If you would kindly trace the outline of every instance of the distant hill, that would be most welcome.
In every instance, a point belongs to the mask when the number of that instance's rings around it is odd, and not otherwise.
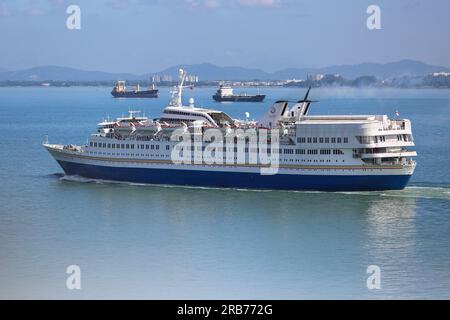
[[[318,68],[290,68],[271,73],[266,72],[259,69],[251,69],[240,67],[221,67],[208,63],[189,65],[180,65],[169,68],[157,73],[160,74],[168,74],[176,77],[179,68],[182,67],[186,69],[188,73],[198,75],[202,80],[279,80],[296,78],[297,79],[305,79],[308,74],[339,74],[345,78],[351,79],[355,79],[362,76],[375,76],[383,79],[406,76],[422,76],[441,71],[446,72],[450,72],[450,68],[430,65],[418,61],[410,60],[401,60],[401,61],[383,64],[373,63],[365,63],[353,65],[341,65]]]
[[[87,71],[71,68],[55,66],[43,66],[17,71],[8,71],[0,73],[0,81],[10,80],[13,81],[56,81],[102,81],[109,80],[130,79],[128,80],[136,79],[136,76],[131,74],[117,74],[98,71]]]
[[[365,63],[353,65],[343,65],[331,66],[323,68],[311,68],[295,69],[297,68],[286,69],[276,72],[272,75],[277,79],[283,79],[296,78],[300,79],[305,78],[309,74],[339,74],[345,78],[354,79],[358,77],[370,75],[385,79],[390,78],[406,76],[423,76],[435,72],[443,71],[444,72],[450,72],[450,68],[430,65],[418,61],[410,60],[401,60],[401,61],[383,64],[373,63]]]
[[[2,71],[0,68],[0,81],[52,81],[100,81],[129,80],[148,80],[153,74],[170,75],[176,79],[180,67],[185,68],[189,74],[198,75],[201,81],[216,80],[280,80],[296,78],[297,79],[305,79],[308,74],[339,74],[345,78],[352,79],[363,76],[375,76],[383,79],[392,78],[396,78],[404,76],[424,76],[434,72],[450,72],[450,68],[430,65],[418,61],[410,60],[401,60],[401,61],[383,64],[373,63],[365,63],[353,65],[340,65],[321,68],[290,68],[281,70],[273,73],[269,73],[259,69],[253,69],[241,67],[223,67],[208,63],[185,65],[177,65],[158,72],[151,72],[141,75],[137,75],[129,73],[112,73],[97,71],[88,71],[71,68],[52,66],[45,66],[16,71]]]

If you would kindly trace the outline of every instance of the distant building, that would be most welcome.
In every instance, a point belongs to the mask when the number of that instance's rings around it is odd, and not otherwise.
[[[199,77],[195,75],[187,75],[186,77],[186,81],[192,83],[198,83],[199,81]]]
[[[322,74],[308,74],[307,77],[307,81],[311,82],[314,81],[321,81],[324,77],[324,75]]]
[[[423,79],[422,84],[428,87],[441,88],[450,88],[450,73],[444,72],[437,72],[431,74]]]
[[[444,72],[435,72],[437,73],[433,73],[432,76],[435,77],[450,77],[450,73]]]
[[[161,76],[156,74],[157,75],[153,75],[152,78],[152,82],[155,83],[160,83],[161,81]]]
[[[294,79],[289,79],[285,81],[286,84],[297,83],[302,83],[306,81],[302,79],[298,79],[292,78]]]
[[[172,82],[174,81],[174,77],[170,75],[166,74],[163,75],[159,74],[154,74],[152,77],[152,81],[153,83],[168,82]],[[199,77],[196,75],[187,75],[186,78],[186,82],[193,83],[198,83],[199,81]]]
[[[162,77],[162,81],[165,82],[171,82],[173,81],[173,77],[170,75],[163,75]]]

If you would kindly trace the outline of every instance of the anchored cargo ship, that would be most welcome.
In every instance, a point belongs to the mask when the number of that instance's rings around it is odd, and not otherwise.
[[[309,90],[304,98],[290,105],[288,101],[276,101],[261,119],[254,121],[233,119],[223,111],[196,107],[192,98],[188,106],[182,105],[182,95],[186,73],[180,69],[180,83],[172,92],[172,99],[158,120],[141,116],[135,111],[131,111],[129,116],[99,123],[97,132],[91,135],[86,145],[62,145],[45,142],[44,146],[60,165],[67,175],[77,175],[88,178],[141,183],[238,188],[339,191],[404,189],[417,166],[413,159],[417,154],[409,149],[414,143],[410,121],[406,119],[391,119],[385,115],[336,115],[312,116],[308,115],[312,101],[308,99]]]
[[[261,102],[265,99],[265,95],[259,94],[255,95],[251,95],[244,93],[234,94],[233,90],[230,86],[220,85],[219,89],[217,91],[213,96],[213,99],[218,102]]]
[[[135,90],[126,90],[125,81],[118,81],[117,85],[115,86],[111,92],[112,96],[116,98],[157,98],[158,96],[158,88],[157,90],[154,84],[153,84],[149,90],[141,90],[140,86],[141,85],[137,84]]]

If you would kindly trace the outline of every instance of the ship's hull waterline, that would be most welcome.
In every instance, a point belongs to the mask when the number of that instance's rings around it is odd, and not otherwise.
[[[115,167],[94,165],[63,161],[58,162],[67,175],[76,175],[87,178],[136,183],[193,186],[212,187],[254,189],[327,191],[370,191],[401,190],[405,188],[412,175],[330,175],[286,174],[262,175],[258,173],[240,172],[214,171],[192,170],[160,169],[128,167]]]

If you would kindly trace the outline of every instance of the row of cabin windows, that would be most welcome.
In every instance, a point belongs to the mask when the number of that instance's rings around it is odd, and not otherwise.
[[[358,141],[362,144],[367,144],[384,142],[386,141],[386,137],[384,136],[357,136]]]
[[[279,154],[283,153],[284,154],[289,154],[304,155],[306,154],[311,155],[315,155],[319,154],[324,155],[344,155],[344,151],[337,149],[323,149],[319,150],[315,149],[274,149],[273,152]],[[216,147],[212,147],[198,146],[197,149],[199,151],[206,151],[204,150],[212,151],[221,150]],[[246,153],[250,152],[254,153],[258,153],[258,148],[244,148],[244,152]],[[234,147],[235,148],[228,148],[228,151],[238,152],[238,148]],[[175,149],[178,150],[183,150],[186,148],[181,146],[176,146]],[[269,147],[266,152],[269,154],[273,151]],[[227,153],[227,148],[223,146],[222,151]],[[190,146],[191,151],[195,151],[195,146]]]
[[[159,150],[159,145],[140,144],[134,145],[136,144],[118,144],[112,143],[114,144],[108,143],[104,143],[90,142],[90,147],[102,148],[123,149],[138,149],[145,150],[143,149],[150,150]],[[166,150],[170,150],[170,145],[166,145]]]
[[[99,152],[89,151],[89,154],[98,155],[120,156],[139,157],[152,157],[169,158],[170,156],[171,155],[150,154],[128,153],[124,153],[116,152],[118,153],[112,152]]]
[[[323,149],[319,150],[315,149],[272,149],[268,148],[267,151],[268,154],[272,153],[279,154],[291,154],[302,155],[306,154],[311,155],[315,155],[319,154],[324,155],[342,155],[345,153],[341,150],[337,149]],[[145,150],[159,150],[159,145],[140,144],[134,145],[135,144],[117,144],[90,142],[91,147],[105,148],[120,149],[135,149],[135,145],[137,149]],[[244,151],[245,153],[252,152],[257,153],[259,149],[255,148],[245,148]],[[203,151],[207,148],[204,146],[198,146],[197,149],[199,151]],[[238,152],[238,148],[233,148],[228,151]],[[214,151],[215,147],[208,147],[208,151]],[[170,145],[166,145],[166,150],[170,150]],[[191,151],[195,150],[195,146],[191,146]],[[227,152],[227,148],[223,147],[223,152]],[[183,149],[179,146],[177,146],[178,151],[179,150]]]
[[[298,137],[297,140],[298,143],[348,143],[349,141],[348,137]]]
[[[337,155],[342,155],[346,154],[341,150],[337,149],[319,149],[321,150],[313,149],[296,149],[296,154],[301,154],[316,155],[320,154],[321,155],[332,155],[330,154]]]
[[[397,135],[397,140],[399,141],[403,141],[408,142],[412,141],[412,139],[410,135],[404,134],[402,135]]]
[[[178,111],[167,110],[163,112],[165,113],[163,114],[173,114],[180,115],[193,116],[197,116],[204,117],[204,114],[199,113],[185,112]]]
[[[197,149],[199,151],[206,151],[204,150],[213,151],[222,149],[222,152],[227,152],[227,148],[225,147],[220,148],[218,147],[214,147],[198,146]],[[246,147],[245,149],[244,147],[244,152],[247,153],[249,152],[256,153],[258,152],[258,148],[250,148],[250,149]],[[274,153],[279,153],[281,154],[283,150],[281,149],[274,149],[268,148],[266,152],[270,154],[273,150]],[[177,146],[176,145],[175,150],[183,150],[188,149],[184,146]],[[228,151],[233,152],[238,152],[238,148],[237,147],[231,148],[229,146]],[[292,150],[291,154],[293,154],[293,150],[294,149],[284,149],[285,153],[290,151],[288,150]],[[190,148],[192,152],[193,151],[195,150],[195,146],[191,146]]]
[[[361,144],[365,144],[376,143],[386,142],[386,136],[359,136],[357,138]],[[402,141],[409,142],[413,141],[411,135],[405,134],[398,134],[400,135],[392,136],[388,136],[388,139],[392,141],[393,140],[397,139],[397,141]]]
[[[167,155],[153,155],[148,154],[118,153],[95,152],[94,152],[89,151],[90,154],[99,155],[127,156],[134,157],[162,157],[169,158],[169,156]],[[333,159],[334,160],[326,159],[284,159],[281,161],[288,162],[318,162],[324,163],[322,162],[327,162],[329,163],[333,161],[337,162],[341,160],[337,160]],[[239,159],[236,157],[234,157],[234,161],[235,160]],[[342,163],[346,161],[342,160]],[[303,149],[297,149],[300,150],[305,150]]]
[[[366,144],[377,143],[386,142],[386,136],[357,136],[358,141],[362,144]],[[405,134],[398,134],[400,135],[392,136],[388,136],[389,141],[390,140],[395,140],[395,138],[399,141],[411,142],[413,140],[412,139],[411,135]]]

